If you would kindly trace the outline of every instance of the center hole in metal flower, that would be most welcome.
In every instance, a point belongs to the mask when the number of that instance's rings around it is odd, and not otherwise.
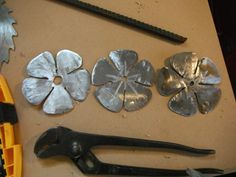
[[[193,86],[195,83],[196,82],[192,81],[188,84],[191,86]]]
[[[128,77],[127,76],[124,76],[120,77],[120,80],[124,82],[127,82],[128,81]]]
[[[60,76],[55,76],[53,82],[55,85],[60,85],[62,82],[62,77]]]

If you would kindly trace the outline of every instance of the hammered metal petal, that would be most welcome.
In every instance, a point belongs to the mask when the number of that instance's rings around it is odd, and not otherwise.
[[[27,66],[27,72],[29,76],[40,78],[47,78],[51,80],[53,80],[54,76],[56,75],[56,71],[55,62],[53,57],[51,53],[46,51],[47,52],[44,52],[32,59]]]
[[[219,101],[221,96],[221,91],[220,89],[210,85],[199,85],[197,90],[196,95],[197,98],[199,111],[204,114],[205,114],[213,110]]]
[[[27,100],[29,102],[34,105],[38,105],[45,99],[52,89],[52,81],[50,81],[46,79],[30,78],[28,78],[23,81],[22,92],[25,97]]]
[[[197,111],[197,103],[196,98],[193,92],[190,91],[190,93],[186,88],[184,89],[171,98],[168,104],[170,109],[174,112],[181,115],[185,116],[189,116],[194,115]]]
[[[152,66],[147,60],[143,60],[137,63],[138,57],[136,52],[129,50],[118,50],[110,52],[109,56],[112,63],[111,63],[106,59],[100,59],[96,64],[93,70],[92,77],[92,83],[95,85],[99,85],[106,84],[96,90],[95,96],[104,107],[111,111],[115,112],[119,112],[124,105],[125,110],[130,111],[134,111],[141,108],[146,105],[151,98],[151,91],[144,86],[151,86],[153,81],[154,71]]]
[[[187,79],[192,79],[196,77],[196,75],[195,75],[198,64],[198,56],[197,58],[196,53],[188,52],[184,52],[175,55],[170,58],[170,63],[172,67],[178,74]]]
[[[136,64],[128,74],[128,79],[131,80],[135,81],[139,83],[147,86],[151,86],[153,82],[154,70],[151,64],[151,63],[146,60],[141,60],[140,62]]]
[[[77,54],[71,51],[67,50],[62,50],[58,52],[56,62],[51,53],[47,52],[42,53],[33,59],[28,63],[27,69],[28,75],[33,77],[24,80],[22,88],[22,91],[27,100],[33,104],[39,104],[46,99],[43,107],[44,112],[48,114],[59,114],[67,112],[73,108],[73,102],[72,98],[78,101],[82,101],[86,98],[90,85],[90,76],[87,70],[78,68],[82,66],[82,58]],[[58,76],[63,80],[59,83],[55,82],[55,81]],[[46,100],[47,95],[48,97]]]
[[[136,52],[135,51],[127,50],[118,50],[110,52],[109,56],[112,61],[120,73],[121,76],[127,76],[130,69],[134,66],[138,59],[138,56]]]
[[[202,59],[201,60],[199,66],[199,78],[200,76],[199,82],[202,84],[219,84],[221,81],[221,79],[215,64],[208,58],[206,57]]]
[[[73,71],[81,67],[82,63],[82,58],[76,53],[72,51],[68,50],[62,50],[58,52],[56,58],[57,67],[57,71],[59,75],[64,75],[68,74]]]
[[[124,104],[125,110],[130,111],[135,111],[145,106],[150,100],[152,96],[152,92],[147,88],[137,83],[133,82],[128,82],[127,85],[126,89],[125,94]]]
[[[81,70],[77,70],[67,75],[63,78],[63,83],[68,91],[72,97],[74,99],[78,101],[83,101],[87,97],[88,91],[90,87],[90,76],[88,71],[84,69],[79,69]]]
[[[219,88],[214,87],[215,84],[219,84],[221,81],[218,71],[215,65],[209,58],[205,57],[199,60],[195,53],[191,52],[183,52],[173,56],[168,59],[170,63],[171,68],[166,67],[161,69],[157,79],[157,88],[161,95],[167,96],[175,93],[180,92],[172,97],[168,105],[171,110],[176,113],[185,116],[190,116],[196,113],[197,109],[203,114],[205,114],[214,109],[220,99],[221,91]],[[179,90],[184,89],[181,91]]]
[[[67,91],[60,85],[56,85],[49,96],[46,100],[43,106],[43,109],[45,113],[50,114],[61,114],[70,111],[73,107],[73,103],[71,98]]]
[[[163,67],[158,74],[157,79],[157,88],[160,94],[164,96],[168,96],[175,93],[179,92],[181,90],[186,87],[186,86],[182,78],[175,72],[171,69],[167,68],[169,67]]]
[[[113,112],[118,112],[122,109],[123,105],[124,95],[124,90],[125,86],[123,81],[119,81],[119,82],[112,83],[108,83],[102,87],[98,88],[95,93],[95,95],[97,99],[104,107]]]
[[[92,83],[95,85],[102,85],[108,82],[112,82],[117,81],[117,80],[119,77],[119,73],[107,59],[103,58],[99,60],[98,61],[95,65],[92,72]]]

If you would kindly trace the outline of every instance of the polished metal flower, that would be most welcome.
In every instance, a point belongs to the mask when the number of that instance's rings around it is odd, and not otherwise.
[[[134,111],[139,109],[143,107],[148,103],[151,98],[152,94],[149,88],[152,85],[154,72],[153,68],[149,62],[145,60],[141,60],[141,61],[137,63],[138,59],[138,56],[136,52],[128,50],[119,50],[110,52],[109,57],[110,59],[103,58],[99,60],[94,67],[92,73],[92,83],[97,86],[103,85],[97,89],[95,93],[95,96],[100,103],[106,108],[111,111],[115,112],[119,112],[124,105],[125,110],[130,111]]]
[[[30,103],[34,105],[39,105],[45,100],[43,104],[43,109],[45,113],[50,114],[59,114],[70,111],[73,107],[73,102],[71,98],[77,101],[81,101],[85,100],[88,91],[90,86],[90,76],[88,71],[80,67],[82,66],[82,59],[77,53],[67,50],[62,50],[57,53],[56,60],[55,60],[50,52],[44,52],[39,55],[30,61],[27,67],[27,72],[30,77],[25,79],[23,82],[22,89],[23,94]]]
[[[199,59],[196,55],[196,53],[188,52],[184,52],[175,55],[167,59],[168,66],[161,69],[157,77],[157,88],[160,94],[164,96],[167,96],[175,94],[170,100],[168,104],[169,108],[174,112],[181,115],[186,116],[190,116],[196,113],[198,108],[203,115],[214,109],[218,102],[220,98],[221,94],[221,90],[214,85],[218,84],[222,81],[215,65],[210,59],[206,57]]]

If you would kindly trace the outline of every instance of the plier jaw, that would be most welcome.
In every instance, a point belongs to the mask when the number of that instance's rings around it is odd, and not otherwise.
[[[59,155],[66,155],[65,152],[63,143],[64,144],[63,140],[67,133],[71,132],[71,130],[63,127],[58,127],[56,128],[52,128],[43,133],[39,138],[36,143],[34,148],[34,152],[38,158],[46,158]]]

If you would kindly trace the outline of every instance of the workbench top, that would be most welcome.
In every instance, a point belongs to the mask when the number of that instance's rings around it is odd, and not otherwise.
[[[211,148],[217,150],[215,155],[204,157],[192,157],[187,155],[156,151],[151,150],[147,151],[142,150],[110,149],[99,148],[95,150],[98,157],[105,162],[140,166],[164,168],[211,167],[226,169],[235,168],[236,160],[236,138],[235,134],[236,120],[236,106],[232,90],[221,50],[207,0],[122,0],[86,0],[91,3],[137,19],[175,32],[188,37],[187,42],[178,46],[159,39],[158,38],[120,24],[62,4],[52,0],[7,0],[6,5],[13,10],[12,16],[18,21],[14,26],[18,34],[14,39],[16,50],[10,52],[10,64],[4,64],[2,71],[8,82],[14,98],[19,119],[19,123],[16,127],[17,141],[23,145],[23,177],[46,177],[50,176],[63,177],[84,176],[70,160],[62,157],[58,157],[44,160],[37,159],[33,152],[34,145],[38,137],[47,129],[56,126],[64,126],[82,132],[150,139],[174,142],[200,148]],[[207,56],[213,60],[218,67],[222,80],[220,87],[222,91],[222,96],[220,102],[213,112],[203,115],[199,113],[189,118],[183,117],[168,110],[167,103],[170,97],[163,97],[157,91],[155,85],[151,88],[153,95],[149,104],[141,110],[133,112],[127,112],[123,110],[119,113],[112,113],[105,109],[98,103],[93,94],[95,87],[91,87],[87,99],[81,103],[76,103],[74,110],[68,113],[57,116],[47,116],[40,107],[30,105],[23,96],[21,90],[23,78],[27,77],[26,68],[28,62],[43,51],[50,51],[55,55],[60,49],[68,49],[79,53],[83,58],[83,67],[91,72],[94,65],[99,58],[108,56],[109,51],[120,49],[133,49],[139,54],[139,59],[148,59],[157,70],[164,66],[164,60],[175,53],[186,51],[195,51],[199,57]]]

